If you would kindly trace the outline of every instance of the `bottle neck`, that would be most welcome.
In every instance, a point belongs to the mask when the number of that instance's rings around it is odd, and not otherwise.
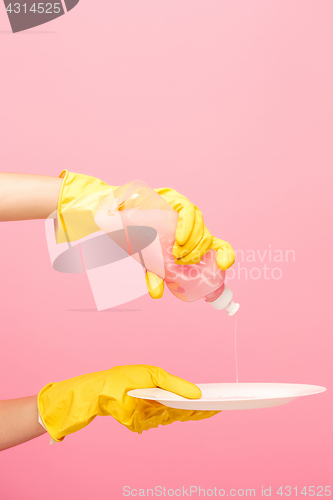
[[[215,300],[212,300],[214,294],[210,294],[209,300],[206,299],[215,309],[220,310],[225,309],[229,315],[233,315],[237,312],[239,308],[239,304],[234,303],[232,299],[233,299],[233,294],[231,290],[225,285],[222,293],[220,293],[222,286],[216,291]]]
[[[208,302],[213,302],[219,298],[221,296],[225,289],[225,284],[223,283],[222,285],[213,292],[206,296],[205,299]]]

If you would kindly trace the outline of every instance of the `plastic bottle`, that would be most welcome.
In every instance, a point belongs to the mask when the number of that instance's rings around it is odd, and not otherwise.
[[[142,181],[133,181],[119,188],[103,200],[95,215],[95,222],[102,229],[119,245],[137,260],[148,270],[163,278],[171,293],[181,300],[188,302],[204,299],[216,309],[226,309],[228,315],[236,314],[240,304],[235,304],[232,300],[233,295],[230,289],[224,285],[226,272],[219,269],[216,262],[216,250],[211,250],[202,257],[201,261],[195,264],[185,265],[176,264],[172,252],[178,218],[178,214],[161,196]]]

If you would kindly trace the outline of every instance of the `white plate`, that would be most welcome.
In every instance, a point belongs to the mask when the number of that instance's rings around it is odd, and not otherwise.
[[[137,389],[129,391],[128,395],[137,398],[151,400],[155,400],[164,405],[172,408],[192,410],[229,410],[252,409],[264,408],[278,406],[285,404],[301,396],[307,396],[317,394],[326,391],[325,387],[313,385],[280,383],[208,383],[204,384],[197,384],[200,388],[203,396],[199,399],[188,399],[167,391],[157,388]]]

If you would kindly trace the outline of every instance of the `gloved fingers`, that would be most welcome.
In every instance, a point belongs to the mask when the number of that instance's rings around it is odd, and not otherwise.
[[[157,387],[174,393],[189,399],[195,399],[200,398],[202,394],[200,389],[194,384],[190,382],[176,376],[170,374],[161,368],[155,367],[150,367],[151,372],[153,381]]]
[[[223,240],[213,237],[212,248],[217,251],[217,264],[221,270],[227,270],[232,266],[235,261],[235,253],[231,245],[227,242]]]
[[[202,227],[200,233],[200,224],[196,220],[196,211],[198,211],[197,207],[190,202],[190,200],[176,191],[170,188],[159,188],[154,190],[179,214],[175,238],[179,247],[183,247],[188,241],[195,227],[197,227],[199,231],[199,236],[191,238],[197,241],[202,236]],[[194,247],[192,242],[189,249],[186,246],[187,253]]]
[[[180,211],[186,203],[191,203],[187,198],[178,192],[171,188],[157,188],[153,190],[155,190],[171,207],[179,213]]]
[[[150,296],[154,299],[158,299],[162,297],[163,296],[164,288],[164,280],[155,274],[149,271],[146,271],[146,273],[145,277],[147,289]]]
[[[160,425],[168,425],[178,421],[178,422],[195,421],[207,419],[221,412],[219,411],[187,410],[173,409],[165,406],[157,402],[153,401],[140,400],[136,411],[131,421],[130,425],[126,426],[132,431],[141,433],[145,430],[148,430],[152,428],[156,428]]]
[[[174,261],[178,264],[196,264],[200,262],[204,254],[210,250],[213,240],[213,238],[206,226],[204,226],[204,230],[203,235],[201,239],[198,243],[196,247],[187,255],[179,259],[177,259]]]
[[[141,434],[143,430],[147,430],[158,427],[162,421],[166,420],[166,414],[167,408],[159,403],[154,401],[139,399],[137,401],[136,409],[132,416],[130,424],[126,426],[132,431],[137,432]]]
[[[211,417],[219,413],[221,413],[221,411],[216,411],[194,410],[173,410],[176,412],[180,412],[180,413],[177,419],[175,414],[174,419],[179,421],[200,420],[206,419]]]
[[[182,259],[195,249],[202,238],[204,234],[205,227],[203,217],[201,211],[195,206],[195,217],[193,225],[191,234],[185,244],[181,245],[178,242],[176,237],[176,239],[172,252],[176,259]]]
[[[184,246],[189,239],[195,226],[196,216],[196,208],[191,202],[187,201],[187,202],[181,204],[177,211],[178,211],[179,215],[178,219],[176,232],[175,237],[176,241],[179,246]],[[200,233],[201,226],[200,225],[199,230]]]

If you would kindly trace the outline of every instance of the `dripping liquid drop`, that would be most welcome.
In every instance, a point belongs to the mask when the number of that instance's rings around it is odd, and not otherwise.
[[[237,353],[237,344],[236,340],[237,328],[237,318],[238,314],[236,311],[235,317],[234,334],[234,345],[235,361],[236,377],[236,381],[238,384],[238,370]]]

